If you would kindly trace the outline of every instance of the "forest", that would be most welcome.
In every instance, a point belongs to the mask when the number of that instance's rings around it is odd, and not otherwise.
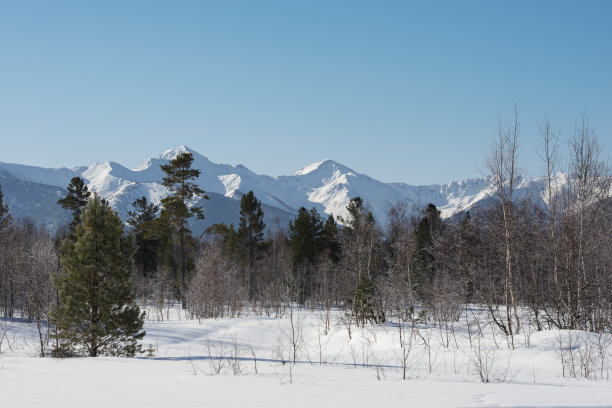
[[[588,121],[582,120],[566,142],[547,121],[540,129],[542,166],[547,187],[542,197],[517,196],[515,191],[523,176],[520,169],[520,123],[517,114],[510,125],[501,124],[485,158],[485,172],[490,181],[491,201],[444,220],[433,203],[416,210],[398,202],[389,207],[386,225],[378,225],[362,198],[351,198],[347,218],[321,214],[314,208],[301,208],[287,226],[265,226],[260,201],[250,191],[241,197],[239,225],[214,224],[200,236],[193,236],[188,224],[206,216],[196,201],[207,196],[195,183],[200,171],[191,167],[191,153],[183,153],[162,167],[167,195],[158,206],[143,197],[136,201],[125,226],[104,200],[88,191],[83,179],[74,178],[58,205],[73,213],[73,221],[54,236],[27,220],[13,220],[0,192],[0,315],[11,321],[22,319],[35,323],[39,333],[40,355],[133,355],[142,351],[139,342],[144,317],[139,307],[158,319],[168,318],[173,305],[180,304],[186,318],[203,319],[251,315],[283,317],[291,307],[317,309],[327,316],[326,326],[331,327],[331,311],[342,311],[348,329],[392,322],[408,327],[424,322],[443,328],[457,320],[470,304],[484,308],[488,321],[504,334],[509,348],[515,348],[515,337],[525,330],[571,329],[599,333],[612,333],[612,229],[611,172]],[[86,316],[76,316],[80,300],[88,305]],[[89,321],[87,336],[78,325],[83,321]],[[122,316],[111,317],[116,306],[120,305]]]

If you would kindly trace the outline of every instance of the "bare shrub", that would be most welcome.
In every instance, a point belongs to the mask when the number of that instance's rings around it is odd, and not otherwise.
[[[407,373],[409,366],[411,355],[416,338],[418,329],[414,323],[411,324],[409,330],[407,330],[406,325],[401,320],[398,324],[398,328],[400,351],[394,350],[396,356],[400,363],[402,370],[402,379],[407,380]]]
[[[511,381],[512,379],[517,373],[510,371],[511,353],[505,366],[499,364],[498,350],[493,348],[488,348],[478,339],[472,355],[473,370],[483,383],[498,383]]]
[[[172,301],[175,297],[174,288],[174,280],[172,272],[169,268],[163,267],[159,267],[153,274],[153,279],[146,285],[150,285],[148,290],[151,294],[151,299],[157,320],[164,321],[164,312],[166,315],[166,319],[169,320]]]
[[[234,317],[239,315],[242,307],[241,301],[246,298],[246,290],[241,283],[236,266],[225,257],[220,244],[214,243],[204,247],[198,257],[194,275],[186,294],[189,311],[198,319],[207,318],[218,318],[226,316]]]
[[[592,333],[577,331],[561,331],[560,329],[557,341],[556,355],[561,363],[563,376],[571,378],[600,379],[609,379],[610,364],[612,349],[612,336],[605,333]]]
[[[293,384],[293,371],[296,364],[291,358],[292,350],[291,346],[283,335],[278,337],[276,346],[275,351],[275,355],[279,363],[278,370],[275,371],[280,380],[281,384],[285,384],[285,378],[288,374],[289,382],[291,384]]]

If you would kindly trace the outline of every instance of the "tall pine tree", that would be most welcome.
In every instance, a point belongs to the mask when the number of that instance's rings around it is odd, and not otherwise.
[[[161,183],[168,189],[170,194],[161,200],[163,208],[161,218],[170,224],[179,247],[179,254],[180,268],[177,272],[177,286],[179,297],[184,303],[184,294],[187,277],[187,248],[191,235],[191,231],[188,227],[188,220],[194,216],[199,220],[204,220],[203,207],[194,205],[187,205],[194,199],[201,198],[208,199],[208,195],[193,182],[200,176],[200,170],[191,168],[194,159],[192,153],[184,152],[178,155],[167,164],[160,167],[166,174]]]
[[[440,212],[435,205],[430,203],[425,209],[422,214],[415,232],[415,243],[414,264],[415,276],[418,287],[417,290],[423,297],[427,287],[432,283],[435,272],[435,260],[433,246],[434,233],[439,232],[441,225]]]
[[[324,243],[322,235],[324,224],[319,214],[315,208],[308,210],[302,206],[298,211],[297,217],[289,223],[288,236],[289,236],[293,265],[293,270],[298,283],[298,302],[302,305],[314,292],[315,283],[313,277],[313,269],[318,258],[322,252]]]
[[[253,299],[256,293],[255,270],[255,262],[258,248],[263,240],[265,225],[263,220],[264,214],[261,208],[261,203],[255,196],[252,190],[243,195],[241,199],[240,210],[240,216],[239,227],[237,233],[242,247],[247,250],[249,267],[249,293],[250,299]]]
[[[135,255],[135,262],[140,271],[145,278],[149,278],[157,267],[157,251],[159,244],[158,238],[149,233],[151,229],[153,220],[155,220],[158,210],[158,206],[147,202],[147,198],[143,196],[131,203],[135,210],[128,212],[128,223],[133,229],[135,237],[137,249]]]
[[[341,247],[340,243],[338,239],[338,227],[334,218],[333,214],[329,214],[329,215],[324,224],[323,229],[321,233],[321,237],[324,250],[326,250],[329,259],[332,263],[336,264],[340,261],[341,257]]]
[[[141,350],[138,340],[144,336],[142,329],[144,321],[144,315],[135,303],[132,287],[132,274],[134,243],[132,236],[124,236],[123,223],[116,213],[95,193],[81,215],[81,222],[77,225],[73,240],[66,237],[61,248],[61,262],[65,272],[55,282],[58,287],[60,304],[53,311],[52,318],[56,327],[59,346],[58,354],[86,353],[91,358],[99,355],[132,356]]]
[[[80,221],[81,209],[86,205],[91,194],[88,190],[88,188],[85,184],[83,179],[79,177],[73,177],[67,188],[68,194],[63,198],[58,200],[58,202],[63,208],[71,211],[73,215],[73,219],[69,226],[71,235],[75,233],[76,227]]]

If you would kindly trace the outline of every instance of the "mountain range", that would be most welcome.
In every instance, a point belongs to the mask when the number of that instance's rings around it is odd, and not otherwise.
[[[416,186],[403,183],[383,183],[332,160],[325,160],[305,166],[293,175],[276,177],[256,174],[243,165],[218,164],[188,147],[180,147],[166,151],[156,158],[150,158],[134,169],[129,169],[118,163],[110,161],[74,168],[46,168],[0,162],[0,185],[11,213],[16,218],[28,218],[52,231],[69,222],[71,215],[57,204],[57,200],[67,194],[66,188],[74,176],[82,177],[90,189],[107,200],[125,221],[135,199],[145,196],[150,202],[158,204],[168,191],[160,184],[164,174],[160,167],[185,151],[192,153],[194,158],[192,166],[202,172],[196,182],[211,198],[201,202],[207,220],[192,224],[194,232],[201,231],[212,223],[224,222],[237,224],[239,217],[239,204],[241,196],[251,190],[262,203],[266,225],[285,227],[300,207],[315,208],[322,214],[347,215],[346,207],[352,197],[361,197],[372,212],[379,223],[385,224],[388,208],[401,201],[415,212],[430,203],[435,204],[445,219],[490,199],[493,191],[487,178],[468,179],[445,184]],[[542,179],[529,180],[523,179],[518,186],[518,194],[541,193],[545,187]]]

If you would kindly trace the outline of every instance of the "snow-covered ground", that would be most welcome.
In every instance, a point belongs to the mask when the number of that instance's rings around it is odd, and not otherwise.
[[[612,384],[607,380],[612,353],[609,336],[600,337],[581,332],[527,331],[516,337],[516,350],[509,349],[507,339],[484,322],[472,319],[469,328],[465,321],[443,329],[419,325],[417,329],[405,328],[401,342],[399,325],[391,323],[361,328],[351,327],[351,338],[342,312],[331,312],[331,330],[326,331],[323,311],[296,309],[280,318],[254,316],[204,320],[186,320],[177,309],[171,311],[170,318],[160,322],[152,310],[145,326],[147,334],[142,343],[154,355],[131,358],[112,358],[108,357],[60,359],[37,357],[38,333],[32,324],[0,321],[0,407],[268,407],[493,407],[526,407],[612,406]],[[598,379],[564,378],[561,356],[577,369],[588,367]],[[493,382],[481,383],[482,374]],[[484,336],[477,335],[479,326]],[[403,381],[404,365],[407,379]]]

